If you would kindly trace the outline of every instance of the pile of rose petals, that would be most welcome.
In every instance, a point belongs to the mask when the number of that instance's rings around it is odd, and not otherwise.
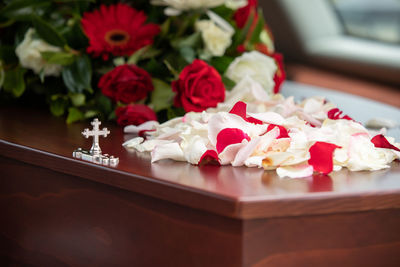
[[[179,161],[185,161],[197,165],[211,164],[254,167],[263,168],[267,170],[275,170],[280,177],[300,178],[310,176],[315,172],[325,174],[339,170],[344,167],[352,171],[368,170],[372,171],[389,168],[389,163],[400,158],[400,144],[395,142],[393,138],[383,136],[385,129],[378,132],[372,133],[360,124],[341,111],[333,104],[320,97],[309,98],[296,105],[292,97],[286,98],[280,95],[272,95],[262,102],[257,96],[260,92],[253,88],[243,98],[243,90],[239,99],[246,99],[247,104],[241,101],[232,102],[237,96],[233,91],[224,103],[219,104],[216,108],[198,113],[192,112],[161,124],[154,121],[147,122],[139,126],[127,126],[124,132],[142,135],[124,143],[123,146],[142,152],[151,152],[152,162],[168,159]]]

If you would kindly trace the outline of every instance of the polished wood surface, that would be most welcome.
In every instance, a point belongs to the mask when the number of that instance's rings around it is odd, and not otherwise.
[[[2,173],[0,180],[0,209],[2,216],[0,223],[0,266],[172,266],[176,267],[185,266],[229,267],[242,266],[339,266],[398,266],[400,262],[400,232],[398,228],[400,221],[400,209],[306,216],[283,217],[263,219],[239,220],[216,215],[112,187],[7,158],[0,157],[0,166]],[[319,191],[325,188],[314,188]]]
[[[122,129],[112,125],[104,125],[111,129],[111,137],[101,140],[102,151],[120,157],[120,164],[115,168],[101,166],[72,158],[72,151],[79,147],[90,148],[90,141],[81,136],[81,131],[89,125],[79,124],[66,125],[62,119],[53,118],[45,111],[16,108],[2,108],[0,116],[0,155],[68,174],[166,200],[183,205],[235,218],[253,218],[287,216],[395,208],[400,208],[400,162],[393,163],[391,169],[373,172],[351,172],[344,170],[325,176],[316,175],[303,179],[281,179],[272,171],[264,171],[260,169],[241,167],[237,168],[229,166],[220,167],[208,166],[202,168],[181,162],[163,161],[154,164],[150,163],[148,154],[127,150],[120,145],[129,137],[123,134]]]
[[[0,107],[0,266],[239,266],[400,266],[400,162],[393,163],[391,169],[375,172],[349,172],[344,170],[330,176],[320,175],[302,179],[281,179],[274,173],[257,169],[207,166],[201,168],[185,163],[167,161],[151,164],[148,155],[124,149],[120,144],[127,138],[119,127],[104,124],[111,129],[110,137],[100,141],[103,151],[120,157],[120,164],[115,168],[100,166],[72,158],[72,151],[78,147],[89,148],[92,143],[79,134],[89,123],[67,125],[60,119],[52,117],[46,111],[27,108]]]
[[[95,182],[6,158],[0,157],[0,166],[2,173],[0,180],[0,266],[37,266],[46,267],[69,266],[215,266],[242,266],[242,226],[241,221],[196,210]]]

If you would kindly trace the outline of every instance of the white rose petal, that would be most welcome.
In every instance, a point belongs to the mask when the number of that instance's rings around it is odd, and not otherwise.
[[[247,5],[248,4],[248,0],[226,0],[225,3],[226,6],[231,9],[235,10],[243,7]]]
[[[192,164],[198,164],[203,154],[208,150],[206,145],[208,141],[200,136],[196,135],[194,136],[193,136],[185,142],[182,142],[181,146],[185,156],[186,161]]]
[[[234,160],[239,150],[244,147],[248,144],[248,142],[245,138],[241,143],[232,144],[225,147],[223,151],[219,154],[219,158],[222,166],[223,165],[231,164]]]
[[[231,44],[231,39],[233,32],[224,31],[223,29],[219,27],[211,20],[201,20],[196,22],[195,26],[197,31],[201,31],[203,41],[205,45],[205,51],[214,56],[220,56],[224,55],[225,51]]]
[[[182,11],[205,8],[210,8],[218,6],[224,4],[226,0],[152,0],[150,4],[157,5],[167,6],[171,9]]]
[[[300,164],[302,165],[291,166],[279,167],[276,169],[277,173],[281,178],[285,177],[294,178],[300,178],[312,176],[313,172],[313,167],[307,164]]]
[[[248,103],[257,102],[262,102],[269,101],[270,97],[263,88],[260,83],[256,82],[250,76],[246,76],[239,81],[231,91],[226,91],[226,98],[223,104],[230,105],[232,106],[239,101],[248,102]]]
[[[159,124],[157,121],[149,121],[137,126],[133,125],[129,125],[124,127],[124,133],[130,133],[137,134],[141,131],[146,131],[155,130],[156,128]]]
[[[144,139],[145,138],[140,137],[136,137],[134,138],[133,138],[129,140],[128,140],[122,144],[123,146],[131,148],[136,148],[139,144],[143,143]]]
[[[178,161],[185,161],[184,153],[178,143],[169,143],[167,144],[160,144],[154,147],[154,148],[151,153],[151,161],[152,163],[163,159],[170,159]]]
[[[274,59],[261,53],[257,51],[243,53],[240,57],[237,57],[229,66],[226,72],[226,76],[237,83],[239,83],[244,77],[249,76],[254,80],[260,83],[265,90],[271,95],[275,84],[273,80],[275,74],[277,70],[277,67]]]
[[[30,28],[26,33],[24,39],[16,48],[15,52],[19,59],[21,66],[33,70],[36,74],[40,74],[42,71],[45,76],[59,76],[63,66],[56,64],[48,64],[42,57],[41,52],[62,52],[61,48],[51,45],[40,39],[34,39],[33,36],[35,32],[34,28]]]

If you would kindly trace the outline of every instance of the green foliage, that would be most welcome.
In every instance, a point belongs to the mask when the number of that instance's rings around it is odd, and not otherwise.
[[[86,96],[84,94],[80,93],[70,93],[69,96],[72,104],[76,107],[84,106],[86,101]]]
[[[35,28],[38,35],[44,40],[48,43],[53,45],[56,46],[63,47],[66,43],[66,41],[62,35],[60,35],[58,31],[50,24],[38,16],[33,16],[32,22],[34,27]]]
[[[204,49],[204,41],[201,33],[195,29],[196,22],[201,19],[210,19],[205,9],[183,11],[181,15],[167,17],[164,13],[165,7],[151,5],[148,0],[123,1],[109,0],[100,1],[90,0],[6,0],[0,6],[0,28],[1,32],[0,51],[0,93],[9,99],[21,97],[27,99],[34,95],[41,97],[49,106],[51,113],[57,116],[65,116],[67,123],[71,123],[96,116],[102,119],[115,119],[115,109],[121,103],[114,103],[100,92],[95,86],[103,75],[121,64],[134,64],[148,72],[152,78],[154,90],[147,99],[139,101],[155,109],[159,118],[168,119],[184,115],[184,109],[173,107],[173,98],[175,94],[172,90],[170,83],[178,78],[182,70],[196,59],[202,59],[212,66],[220,73],[226,89],[230,90],[236,83],[223,75],[234,59],[238,56],[237,47],[244,44],[248,50],[254,49],[254,44],[261,41],[260,36],[264,28],[264,20],[260,10],[256,21],[253,13],[242,29],[236,27],[233,20],[234,11],[223,4],[210,10],[234,27],[235,32],[232,38],[232,44],[223,56],[214,57]],[[160,27],[160,33],[154,38],[154,42],[130,54],[110,53],[108,60],[88,54],[89,41],[82,28],[81,21],[84,12],[91,12],[99,9],[100,4],[111,5],[119,2],[127,3],[138,10],[143,11],[147,17],[146,23],[157,23]],[[44,70],[38,74],[22,67],[15,53],[16,47],[24,40],[26,31],[31,28],[35,29],[34,37],[60,48],[60,52],[48,51],[41,51],[41,57],[48,64],[62,65],[61,77],[46,76]]]
[[[17,11],[28,8],[38,7],[50,4],[53,1],[49,0],[13,0],[0,11],[0,15],[3,16],[10,17],[15,16]]]
[[[223,56],[219,57],[213,57],[210,62],[212,66],[217,69],[218,72],[222,74],[225,73],[225,72],[234,59],[233,57],[226,56]]]
[[[65,52],[41,52],[41,54],[42,58],[48,63],[51,64],[55,64],[64,65],[62,66],[70,65],[75,61],[76,57],[74,54]]]
[[[234,12],[235,11],[229,8],[225,5],[221,5],[221,6],[216,7],[212,9],[212,11],[220,16],[220,17],[225,18],[229,18],[233,17]]]
[[[63,116],[68,106],[68,99],[63,95],[58,94],[56,95],[51,96],[50,101],[50,109],[51,113],[55,116]]]
[[[68,109],[68,115],[66,120],[67,124],[70,124],[74,122],[80,121],[85,119],[84,113],[79,110],[79,109],[75,107],[71,107],[69,108]]]
[[[65,84],[69,91],[73,93],[81,93],[86,90],[86,91],[91,92],[93,91],[91,87],[92,70],[91,63],[87,55],[83,55],[78,57],[77,57],[76,61],[73,62],[73,64],[64,67],[62,73],[62,77]]]
[[[235,51],[237,47],[245,42],[247,35],[248,35],[252,25],[255,18],[254,14],[251,14],[246,23],[243,29],[238,29],[235,33],[233,37],[233,41],[231,46],[229,50],[231,50],[229,52],[231,53]]]
[[[223,84],[224,83],[226,91],[227,90],[231,90],[236,84],[236,83],[224,75],[221,76],[222,80]]]
[[[15,67],[15,68],[5,71],[5,74],[3,86],[5,91],[13,94],[14,97],[20,97],[24,92],[26,88],[24,79],[24,75],[26,71],[27,70],[19,66]]]
[[[157,112],[162,111],[160,110],[166,109],[172,106],[172,101],[174,94],[172,90],[171,85],[159,79],[153,78],[152,81],[154,86],[154,90],[152,93],[151,98],[151,102],[153,105],[154,111]]]
[[[176,117],[181,117],[185,115],[185,110],[182,108],[171,107],[167,109],[167,118],[168,120],[172,119]]]
[[[102,94],[100,93],[98,93],[95,98],[96,107],[100,112],[104,114],[108,114],[113,113],[113,106],[111,100]]]
[[[191,48],[199,47],[201,44],[202,43],[201,34],[200,32],[194,32],[194,33],[186,37],[184,37],[172,40],[171,42],[171,46],[176,49],[178,49],[184,47],[193,47]]]
[[[250,44],[255,44],[260,42],[261,41],[260,38],[261,33],[265,26],[265,23],[263,15],[261,10],[259,10],[258,13],[258,20],[256,25],[254,29],[250,38]]]

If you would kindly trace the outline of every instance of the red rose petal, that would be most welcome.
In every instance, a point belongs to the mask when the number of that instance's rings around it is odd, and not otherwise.
[[[286,128],[282,126],[274,124],[270,124],[267,128],[267,131],[265,132],[268,132],[275,128],[276,127],[278,127],[280,132],[280,133],[277,138],[277,139],[284,138],[290,138],[288,134],[288,132]]]
[[[248,117],[246,112],[247,108],[247,104],[241,101],[238,101],[229,112],[229,113],[237,115],[244,119],[245,121],[256,124],[263,124],[263,122],[257,119],[250,117]]]
[[[343,115],[343,111],[342,111],[337,108],[332,108],[334,109],[329,110],[327,114],[328,118],[333,120],[337,120],[342,119],[355,121],[352,118],[347,115]]]
[[[219,166],[221,165],[219,161],[217,152],[214,150],[207,150],[201,157],[198,163],[199,166],[210,165],[215,165]]]
[[[330,173],[333,169],[333,154],[335,149],[341,147],[331,143],[321,142],[317,142],[309,148],[310,156],[311,156],[308,162],[309,164],[313,166],[314,170],[321,173],[326,174]]]
[[[243,139],[251,140],[250,139],[250,138],[246,133],[241,130],[237,128],[225,128],[218,133],[217,138],[216,148],[218,153],[220,153],[228,146],[232,144],[241,143]]]
[[[241,101],[238,101],[229,112],[229,113],[237,115],[243,118],[244,119],[246,119],[246,114],[247,104]]]
[[[382,148],[392,149],[400,152],[400,149],[393,145],[389,143],[389,141],[381,134],[379,135],[377,135],[371,139],[371,141],[374,145],[375,147]]]
[[[122,107],[117,108],[115,112],[116,114],[117,119],[117,123],[122,126],[131,125],[139,125],[145,122],[152,120],[157,121],[157,115],[152,109],[145,105],[141,104],[136,104],[138,105],[129,105]]]
[[[286,78],[286,74],[284,69],[283,58],[282,54],[276,53],[274,53],[272,57],[274,58],[278,68],[275,74],[274,79],[275,85],[273,90],[275,94],[279,93],[282,83],[284,82]]]

